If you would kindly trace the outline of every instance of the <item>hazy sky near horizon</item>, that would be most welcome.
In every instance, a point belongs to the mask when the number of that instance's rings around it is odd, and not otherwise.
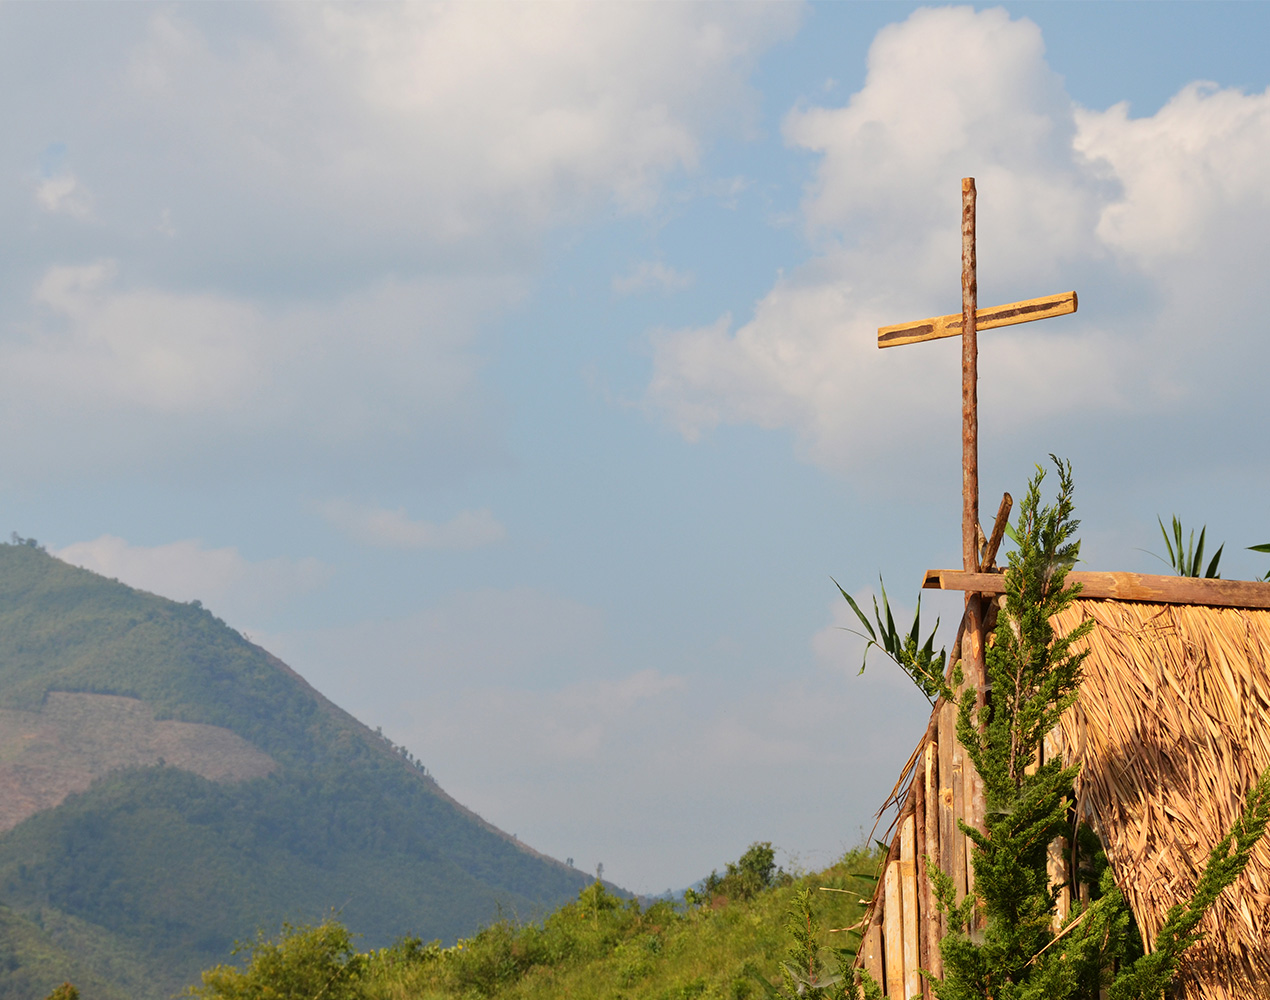
[[[640,892],[685,886],[766,839],[796,864],[821,865],[859,841],[926,723],[926,703],[880,656],[858,677],[862,645],[830,577],[866,601],[883,573],[891,599],[910,612],[923,569],[960,563],[959,347],[955,340],[878,352],[876,326],[959,310],[959,178],[977,177],[981,305],[1077,289],[1080,313],[981,337],[981,456],[984,520],[1051,452],[1072,460],[1088,567],[1160,571],[1157,515],[1207,527],[1229,577],[1262,577],[1270,562],[1244,548],[1270,539],[1263,273],[1270,248],[1270,4],[573,4],[6,5],[0,8],[4,124],[0,203],[8,249],[0,280],[0,496],[8,526],[70,561],[181,601],[195,599],[283,658],[331,698],[415,753],[452,795],[532,846]],[[960,597],[932,594],[922,608],[955,629]]]

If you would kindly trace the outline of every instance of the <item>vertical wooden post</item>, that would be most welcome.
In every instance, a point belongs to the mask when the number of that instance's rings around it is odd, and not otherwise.
[[[963,480],[963,561],[966,572],[979,572],[978,511],[979,498],[977,432],[977,287],[976,214],[976,191],[974,178],[962,178],[962,348]]]
[[[976,221],[977,195],[974,178],[962,178],[962,330],[963,490],[963,561],[966,572],[978,572],[980,568],[979,481],[978,472],[977,365],[977,266]],[[966,597],[966,625],[962,647],[962,659],[965,682],[975,692],[976,707],[982,708],[986,701],[986,677],[983,642],[983,603],[978,594],[968,593]],[[985,809],[983,784],[968,759],[965,765],[964,820],[979,831],[983,829]],[[973,871],[967,870],[968,890],[973,893]],[[965,851],[969,863],[970,850],[967,844]]]
[[[938,755],[938,743],[930,740],[924,751],[924,795],[925,817],[924,830],[925,854],[933,866],[941,866],[940,837]],[[939,979],[943,976],[942,959],[939,944],[941,937],[941,923],[931,880],[922,865],[919,871],[920,899],[923,918],[923,967]],[[923,979],[923,1000],[931,1000],[931,987],[929,981]]]
[[[1056,933],[1070,912],[1072,903],[1071,888],[1072,874],[1069,863],[1069,844],[1067,838],[1059,837],[1047,846],[1047,870],[1051,886],[1060,886],[1053,921],[1053,928]],[[1044,763],[1062,756],[1061,731],[1057,728],[1046,734],[1040,748]]]
[[[964,893],[964,850],[958,855],[958,844],[965,843],[955,821],[962,816],[960,811],[961,785],[959,764],[955,773],[954,758],[960,748],[955,732],[956,708],[954,703],[947,701],[942,704],[938,722],[939,759],[938,764],[940,792],[939,810],[940,858],[941,867],[957,884],[959,900]],[[942,933],[947,933],[948,929],[941,918]]]
[[[881,986],[885,987],[885,973],[881,923],[874,919],[870,924],[864,938],[863,946],[864,954],[863,966],[872,979]]]
[[[901,885],[902,930],[903,938],[903,999],[908,1000],[921,992],[918,931],[919,927],[919,914],[916,869],[916,812],[903,819],[901,824],[899,869]]]
[[[904,961],[901,882],[898,859],[886,865],[883,884],[884,900],[883,925],[882,930],[886,996],[893,998],[904,998]]]

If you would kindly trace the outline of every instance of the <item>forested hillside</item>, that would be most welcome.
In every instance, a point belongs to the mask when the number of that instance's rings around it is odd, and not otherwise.
[[[259,928],[320,920],[334,910],[371,947],[405,934],[451,942],[504,913],[537,916],[577,895],[585,875],[529,850],[452,801],[417,764],[311,689],[297,674],[196,604],[178,604],[64,564],[31,544],[0,545],[0,905],[0,959],[13,974],[0,977],[0,998],[43,997],[51,984],[26,982],[33,969],[59,965],[58,950],[77,957],[75,972],[86,1000],[99,996],[164,997],[181,988]]]

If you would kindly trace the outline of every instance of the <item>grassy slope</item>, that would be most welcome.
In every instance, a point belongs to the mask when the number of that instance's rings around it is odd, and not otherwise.
[[[118,772],[0,836],[0,899],[27,918],[42,915],[47,939],[76,950],[88,946],[88,964],[105,971],[113,954],[130,954],[152,973],[151,997],[165,996],[224,954],[232,942],[284,920],[311,921],[338,907],[348,925],[376,945],[402,933],[453,940],[503,912],[540,913],[577,893],[584,876],[525,850],[457,805],[377,736],[322,698],[286,667],[199,607],[167,601],[63,564],[33,547],[0,545],[0,705],[38,711],[47,690],[129,695],[152,704],[158,717],[223,726],[269,753],[282,767],[268,778],[224,786],[171,767]]]
[[[818,938],[823,963],[822,981],[850,963],[859,935],[833,934],[827,928],[848,926],[858,921],[881,856],[858,850],[825,871],[798,879],[778,878],[776,886],[731,901],[718,897],[711,905],[686,908],[662,901],[643,908],[635,901],[622,901],[595,884],[542,921],[518,926],[502,920],[449,948],[409,941],[358,955],[345,950],[349,941],[337,924],[293,929],[271,940],[261,940],[242,969],[224,965],[208,972],[198,993],[205,1000],[229,1000],[246,996],[309,996],[318,978],[334,1000],[670,1000],[745,1000],[766,995],[759,978],[775,984],[793,941],[789,931],[796,893],[808,887],[822,929]],[[846,891],[823,893],[814,890],[822,886]]]

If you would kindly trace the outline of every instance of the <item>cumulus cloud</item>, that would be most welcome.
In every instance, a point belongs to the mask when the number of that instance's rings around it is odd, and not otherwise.
[[[474,454],[489,443],[490,400],[480,389],[481,332],[530,287],[545,234],[603,211],[643,212],[658,202],[667,178],[695,169],[707,144],[722,131],[745,135],[759,108],[747,76],[762,50],[795,30],[801,15],[795,4],[680,7],[452,4],[270,6],[247,15],[189,8],[138,9],[112,22],[110,57],[40,67],[49,79],[9,138],[34,173],[33,228],[51,234],[49,215],[90,215],[118,259],[34,240],[36,259],[10,271],[15,286],[0,305],[0,433],[5,469],[37,474],[55,453],[63,466],[161,460],[211,440],[244,461],[254,450],[289,456],[332,445],[352,451],[387,447]],[[99,45],[85,22],[68,28],[67,51]],[[47,121],[55,120],[67,139],[49,144]],[[655,269],[650,280],[679,280]]]
[[[334,500],[321,505],[321,511],[328,521],[361,543],[384,548],[415,549],[468,549],[486,546],[502,541],[506,536],[506,529],[487,508],[462,511],[446,522],[438,523],[410,519],[403,508],[387,509],[371,505],[356,504],[343,500]]]
[[[815,256],[777,281],[748,318],[653,333],[654,369],[647,400],[691,440],[721,423],[795,429],[806,457],[830,469],[855,469],[869,454],[931,439],[922,429],[956,417],[958,383],[955,341],[884,351],[876,349],[876,327],[959,309],[959,176],[976,176],[979,193],[979,287],[982,306],[1078,288],[1084,309],[1077,317],[990,333],[981,340],[981,396],[1016,429],[1076,413],[1084,417],[1157,409],[1216,390],[1213,371],[1248,371],[1258,345],[1232,321],[1256,293],[1251,268],[1270,248],[1270,201],[1264,181],[1270,135],[1270,97],[1191,85],[1151,118],[1131,120],[1123,104],[1101,113],[1077,107],[1046,63],[1040,29],[1001,10],[925,9],[879,32],[870,51],[866,83],[844,106],[797,107],[784,120],[787,142],[821,155],[801,210]],[[1102,304],[1111,298],[1120,303],[1113,315]]]
[[[402,282],[387,278],[329,301],[271,308],[251,299],[213,292],[171,291],[131,279],[118,261],[104,260],[85,265],[48,267],[31,290],[32,320],[0,330],[0,448],[9,468],[28,475],[65,468],[169,458],[211,440],[234,452],[239,465],[252,462],[253,449],[270,440],[287,439],[291,454],[364,452],[437,438],[460,442],[480,435],[484,398],[476,379],[481,360],[472,347],[483,321],[521,296],[524,282],[500,277],[441,276]]]
[[[313,557],[299,560],[280,558],[251,561],[242,556],[235,547],[209,548],[195,538],[157,546],[135,546],[116,536],[104,535],[92,541],[78,542],[51,551],[61,560],[177,601],[199,600],[235,626],[254,625],[293,598],[322,586],[330,576],[329,569]]]
[[[237,26],[235,44],[225,44],[223,19],[209,20],[196,11],[172,9],[152,13],[119,87],[121,125],[150,138],[161,129],[163,162],[182,162],[199,198],[182,193],[182,232],[197,231],[224,252],[256,259],[286,235],[299,253],[339,257],[355,270],[390,247],[397,261],[425,260],[478,248],[507,257],[545,227],[576,219],[604,203],[639,212],[655,203],[667,173],[696,167],[705,139],[723,129],[744,131],[754,119],[756,103],[745,78],[759,51],[795,30],[801,13],[794,4],[662,7],[576,3],[541,5],[442,4],[284,6]],[[232,220],[269,233],[264,240],[246,243],[226,228]],[[223,219],[222,193],[232,190],[240,208]],[[321,234],[334,223],[345,233],[339,246]]]

